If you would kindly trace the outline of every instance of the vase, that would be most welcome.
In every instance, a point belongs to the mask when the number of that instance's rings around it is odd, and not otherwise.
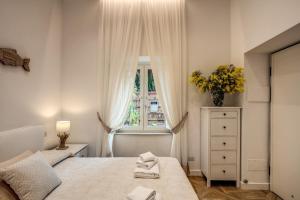
[[[221,90],[213,90],[210,92],[211,96],[211,97],[215,106],[220,107],[224,106],[223,105],[224,99],[224,92]]]

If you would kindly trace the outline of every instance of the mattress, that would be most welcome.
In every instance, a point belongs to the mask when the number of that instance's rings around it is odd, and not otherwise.
[[[133,190],[136,186],[142,186],[155,189],[160,195],[162,200],[198,200],[198,199],[190,183],[177,160],[169,157],[160,158],[160,179],[140,179],[134,178],[133,171],[136,165],[136,158],[74,158],[69,158],[55,166],[54,168],[58,175],[62,179],[62,184],[59,186],[46,197],[46,200],[95,200],[122,200],[126,199],[127,194]]]

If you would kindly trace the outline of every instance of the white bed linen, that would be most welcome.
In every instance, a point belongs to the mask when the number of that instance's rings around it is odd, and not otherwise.
[[[137,186],[142,186],[154,189],[158,194],[159,192],[162,200],[198,200],[198,199],[193,189],[179,163],[175,158],[160,158],[160,179],[135,179],[133,172],[136,166],[136,158],[74,158],[69,158],[55,166],[54,168],[58,176],[62,180],[62,184],[49,194],[46,200],[112,200],[124,200],[128,194]]]

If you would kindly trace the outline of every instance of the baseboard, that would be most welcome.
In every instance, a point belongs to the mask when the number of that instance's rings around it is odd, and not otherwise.
[[[270,183],[259,183],[251,182],[245,183],[241,181],[241,189],[250,190],[269,190],[270,186]]]
[[[190,171],[189,176],[202,176],[201,170],[199,169],[190,169],[189,173]]]

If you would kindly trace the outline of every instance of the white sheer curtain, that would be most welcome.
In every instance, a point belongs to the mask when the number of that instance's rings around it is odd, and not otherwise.
[[[101,156],[112,156],[112,151],[111,144],[114,131],[120,128],[124,122],[133,89],[133,85],[137,66],[141,43],[142,24],[141,9],[141,0],[99,0],[100,6],[100,17],[99,40],[98,48],[99,50],[98,70],[99,92],[98,98],[99,106],[99,116],[102,120],[104,125],[108,127],[102,135],[102,139]],[[109,129],[113,129],[108,134]]]
[[[186,55],[186,44],[185,21],[185,0],[143,0],[143,22],[145,27],[146,41],[151,61],[151,65],[158,94],[159,99],[162,104],[163,110],[169,126],[173,129],[182,120],[186,113],[187,109],[186,104],[187,70]],[[186,126],[183,126],[178,133],[173,133],[173,138],[171,152],[171,156],[177,158],[185,167],[187,164],[187,135]]]

